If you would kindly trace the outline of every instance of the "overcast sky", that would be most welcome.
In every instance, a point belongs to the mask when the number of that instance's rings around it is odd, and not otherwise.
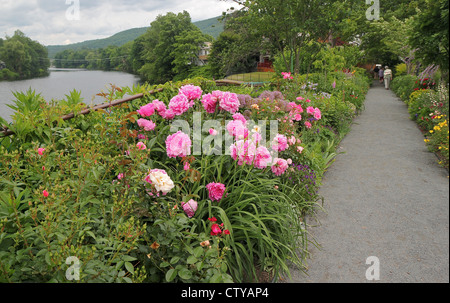
[[[185,10],[189,12],[193,22],[207,19],[218,16],[231,7],[237,7],[232,1],[214,0],[131,0],[127,1],[121,0],[0,0],[0,37],[12,36],[15,30],[19,29],[27,36],[45,45],[54,45],[74,43],[87,40],[105,38],[124,30],[132,28],[149,26],[159,13],[163,15],[169,12],[179,13]]]

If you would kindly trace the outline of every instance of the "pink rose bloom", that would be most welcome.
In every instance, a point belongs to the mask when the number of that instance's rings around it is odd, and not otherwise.
[[[136,145],[139,150],[145,150],[147,148],[145,144],[142,142],[138,142],[137,145]]]
[[[303,147],[299,146],[298,145],[297,150],[299,153],[303,153],[301,152],[305,149]]]
[[[272,158],[268,149],[264,146],[261,146],[257,148],[256,153],[254,164],[255,167],[261,169],[263,169],[270,165],[271,161],[272,163]]]
[[[209,94],[207,94],[202,97],[202,101],[201,101],[205,109],[208,113],[213,113],[215,112],[220,98],[222,97],[223,93],[222,91],[216,90]]]
[[[301,101],[305,99],[302,97],[297,97],[296,100]]]
[[[192,199],[187,202],[188,203],[182,202],[181,203],[184,211],[189,218],[192,218],[194,215],[198,207],[198,203],[194,200]]]
[[[166,142],[167,155],[171,158],[174,158],[178,156],[180,157],[184,157],[191,154],[191,151],[190,151],[192,143],[188,135],[180,131],[178,131],[178,132],[167,137]]]
[[[137,112],[139,114],[143,117],[148,117],[153,115],[155,110],[155,106],[151,103],[150,103],[146,105],[141,107]]]
[[[301,121],[302,120],[302,116],[300,114],[296,114],[294,118],[295,121]]]
[[[273,173],[277,176],[281,176],[287,170],[288,166],[288,164],[286,160],[280,158],[276,158],[275,160],[274,158],[274,163],[271,168]]]
[[[321,118],[321,112],[319,108],[315,108],[315,110],[313,114],[315,119],[318,120],[322,119]]]
[[[38,154],[42,156],[45,151],[45,148],[38,148]]]
[[[244,125],[248,122],[247,121],[245,117],[240,113],[237,113],[232,116],[234,120],[238,120],[242,121]]]
[[[308,99],[304,102],[310,103],[312,101]]]
[[[200,87],[192,85],[184,85],[186,86],[182,86],[179,90],[179,93],[184,95],[191,101],[198,99],[202,96],[202,90]]]
[[[305,124],[305,126],[309,129],[311,129],[312,125],[310,122],[306,121]]]
[[[216,136],[218,133],[218,131],[212,128],[210,129],[209,130],[209,134],[213,136]]]
[[[208,191],[209,197],[212,201],[220,201],[222,198],[225,192],[226,188],[224,184],[220,183],[209,183],[206,187]]]
[[[236,113],[238,111],[240,104],[240,102],[237,96],[237,94],[229,92],[224,92],[219,101],[219,105],[220,109],[230,112],[232,114]]]
[[[188,99],[185,95],[175,95],[170,101],[169,104],[169,110],[172,110],[175,115],[181,115],[187,111],[190,107],[190,103]]]
[[[45,198],[47,198],[49,195],[48,191],[46,190],[45,189],[42,193]]]
[[[140,118],[142,119],[138,119],[137,122],[139,126],[139,127],[144,128],[145,131],[151,131],[155,129],[156,125],[153,121]]]
[[[288,147],[288,141],[286,137],[283,135],[279,134],[274,138],[273,142],[272,147],[274,150],[281,151],[283,151],[287,149]]]

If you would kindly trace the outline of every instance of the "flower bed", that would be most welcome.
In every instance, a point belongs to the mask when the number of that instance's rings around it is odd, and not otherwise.
[[[244,87],[217,88],[214,82],[199,78],[160,86],[163,90],[152,95],[145,95],[152,88],[147,85],[131,88],[114,88],[104,96],[112,100],[128,94],[144,93],[145,97],[107,111],[101,110],[67,121],[58,118],[70,111],[78,112],[83,106],[73,93],[63,102],[47,103],[35,94],[19,95],[13,128],[14,136],[1,139],[0,164],[0,282],[64,282],[76,280],[83,282],[226,282],[257,281],[261,270],[276,280],[289,273],[289,265],[303,268],[309,242],[305,217],[319,208],[321,199],[317,194],[323,174],[334,158],[336,145],[345,133],[368,88],[367,81],[354,76],[339,78],[337,91],[315,91],[294,84],[301,79],[281,79],[279,91],[272,91],[269,85],[258,90]],[[358,101],[338,92],[352,88],[361,92]]]
[[[393,81],[393,90],[404,100],[408,107],[408,111],[412,120],[416,122],[426,137],[424,140],[430,151],[435,153],[439,159],[439,164],[448,170],[449,166],[449,140],[448,117],[449,102],[448,101],[448,89],[444,86],[437,86],[436,83],[428,78],[421,79],[410,76],[404,76],[397,82]],[[409,93],[408,97],[405,96]]]

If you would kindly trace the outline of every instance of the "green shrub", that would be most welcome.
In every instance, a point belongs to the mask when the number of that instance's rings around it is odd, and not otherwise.
[[[415,76],[411,75],[406,75],[402,76],[396,77],[392,80],[391,87],[391,88],[396,94],[400,99],[406,102],[416,86],[415,87],[415,82],[417,79]]]

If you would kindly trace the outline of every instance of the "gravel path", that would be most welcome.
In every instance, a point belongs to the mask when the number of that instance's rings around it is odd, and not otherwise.
[[[350,132],[342,141],[338,151],[344,153],[337,156],[335,161],[325,175],[319,192],[325,199],[324,207],[326,211],[318,214],[320,225],[309,229],[320,246],[320,250],[311,245],[307,275],[296,270],[292,270],[292,279],[286,282],[333,282],[368,282],[366,275],[377,278],[376,262],[365,263],[368,257],[375,256],[379,261],[379,280],[370,280],[384,283],[433,282],[449,282],[449,183],[448,172],[437,165],[437,157],[428,151],[422,134],[414,122],[410,120],[406,105],[391,91],[386,90],[376,82],[367,94],[364,111],[355,120]]]

